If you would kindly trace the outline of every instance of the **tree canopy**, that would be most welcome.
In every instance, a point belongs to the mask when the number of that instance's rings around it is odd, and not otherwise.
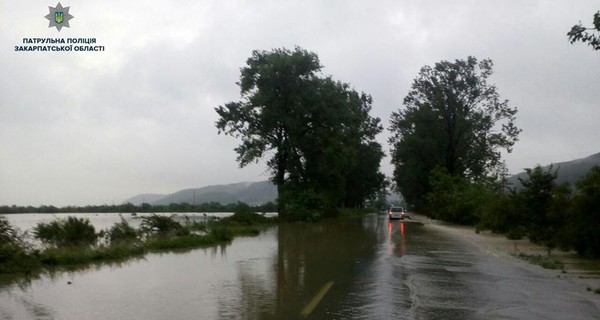
[[[595,50],[600,50],[600,10],[594,14],[593,19],[593,28],[584,27],[580,21],[579,24],[573,26],[567,35],[571,44],[580,41],[584,43],[588,43]]]
[[[423,66],[403,102],[403,108],[392,114],[390,130],[392,134],[390,141],[392,148],[392,162],[394,166],[394,180],[398,189],[409,202],[419,206],[424,204],[424,196],[430,191],[429,174],[436,167],[444,168],[449,175],[475,180],[499,171],[503,166],[500,149],[505,149],[510,153],[520,131],[514,124],[517,109],[509,107],[508,100],[501,100],[495,85],[489,84],[487,80],[492,74],[493,62],[487,58],[481,61],[469,56],[466,60],[442,61],[432,66]]]
[[[357,92],[347,84],[319,75],[321,65],[316,54],[297,47],[293,51],[286,49],[275,49],[271,51],[254,51],[242,69],[240,83],[242,100],[225,104],[215,108],[220,117],[216,124],[220,134],[224,133],[241,139],[241,143],[236,149],[239,165],[243,166],[266,157],[271,173],[271,180],[278,186],[280,211],[287,206],[292,206],[313,209],[343,206],[359,206],[367,199],[373,197],[383,184],[384,177],[379,171],[379,164],[383,154],[381,147],[375,140],[375,136],[382,131],[379,118],[374,118],[369,115],[372,99],[369,95]]]

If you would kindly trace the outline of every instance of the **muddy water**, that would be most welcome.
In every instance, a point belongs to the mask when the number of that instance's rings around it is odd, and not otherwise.
[[[463,240],[431,229],[415,220],[390,222],[382,216],[372,215],[363,218],[315,224],[279,225],[255,237],[237,238],[230,244],[184,252],[147,255],[144,260],[134,260],[118,265],[105,265],[72,272],[60,272],[0,288],[0,319],[322,319],[582,319],[598,319],[600,312],[595,297],[556,279],[555,275],[535,272],[484,253]]]

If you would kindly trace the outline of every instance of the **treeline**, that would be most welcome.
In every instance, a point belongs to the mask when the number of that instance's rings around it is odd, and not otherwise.
[[[432,190],[426,197],[426,213],[432,217],[462,224],[476,225],[480,229],[485,229],[504,234],[511,239],[518,239],[526,237],[532,242],[546,246],[549,252],[556,248],[564,250],[575,250],[584,257],[595,258],[600,257],[600,167],[595,167],[584,177],[577,181],[574,188],[568,185],[556,183],[557,171],[550,167],[547,171],[539,166],[532,169],[526,169],[529,178],[520,180],[523,186],[521,190],[509,189],[502,183],[491,181],[472,182],[460,177],[453,177],[441,169],[433,170],[430,175]]]
[[[194,205],[187,203],[172,203],[168,205],[153,205],[146,203],[139,205],[135,205],[129,202],[118,205],[101,205],[73,206],[59,207],[43,205],[38,207],[30,206],[0,206],[0,213],[4,214],[21,213],[123,213],[125,212],[130,213],[177,212],[234,212],[240,207],[249,206],[242,202],[223,204],[216,202],[212,202]],[[250,207],[257,212],[277,212],[277,205],[271,201],[264,204]]]

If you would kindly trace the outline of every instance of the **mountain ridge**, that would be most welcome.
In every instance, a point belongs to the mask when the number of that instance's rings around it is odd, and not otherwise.
[[[561,184],[565,183],[573,186],[575,182],[583,177],[595,166],[600,166],[600,153],[596,153],[586,157],[572,160],[549,164],[541,167],[546,171],[552,168],[552,172],[557,171],[557,177],[555,181],[557,184]],[[509,186],[519,189],[523,187],[518,178],[525,180],[528,179],[528,174],[524,171],[511,176],[507,179]]]

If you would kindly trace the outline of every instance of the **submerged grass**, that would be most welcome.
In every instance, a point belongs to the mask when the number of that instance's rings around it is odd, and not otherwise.
[[[145,243],[145,247],[149,250],[153,252],[167,251],[174,250],[183,250],[197,248],[202,246],[215,244],[219,242],[212,234],[202,236],[193,234],[188,235],[175,236],[163,237],[159,237],[153,238],[149,240]]]
[[[55,247],[46,249],[39,254],[39,261],[45,266],[74,266],[95,263],[121,261],[138,256],[142,256],[146,253],[146,249],[138,244],[128,243],[119,243],[114,245],[94,247]]]

